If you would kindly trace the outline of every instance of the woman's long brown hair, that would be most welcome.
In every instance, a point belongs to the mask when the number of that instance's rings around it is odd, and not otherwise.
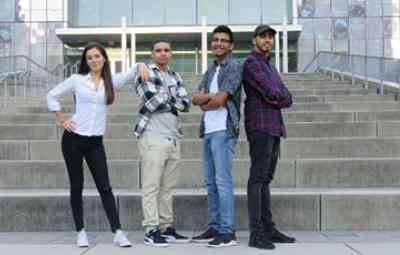
[[[101,76],[104,82],[105,90],[106,104],[109,105],[113,103],[115,98],[115,94],[112,79],[111,73],[108,56],[103,46],[98,43],[94,42],[91,42],[87,43],[81,56],[80,64],[78,72],[80,74],[87,74],[91,71],[87,63],[86,56],[87,51],[91,49],[96,48],[103,56],[105,60],[105,62],[101,72]]]

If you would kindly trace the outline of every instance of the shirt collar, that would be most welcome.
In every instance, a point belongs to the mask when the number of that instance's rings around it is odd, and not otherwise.
[[[83,79],[85,80],[92,81],[91,76],[89,71],[87,74],[83,75]]]
[[[232,57],[230,53],[222,60],[223,61],[219,64],[222,66],[223,66],[227,65],[230,60]],[[214,66],[218,66],[218,64],[215,58],[214,62]]]
[[[270,58],[269,54],[268,56],[265,56],[265,55],[261,53],[256,51],[257,50],[252,50],[251,54],[257,58],[260,58],[267,62],[269,62]]]
[[[157,67],[155,63],[152,63],[148,65],[149,68],[155,70],[159,70],[157,71],[163,72],[163,70],[161,70]],[[168,65],[167,67],[167,73],[171,72],[170,71],[170,67]]]

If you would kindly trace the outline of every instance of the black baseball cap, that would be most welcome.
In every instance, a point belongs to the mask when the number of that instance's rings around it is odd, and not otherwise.
[[[265,32],[268,31],[273,32],[271,33],[276,34],[276,30],[271,27],[271,26],[266,24],[262,24],[262,25],[257,26],[253,33],[253,38],[259,35],[260,35]]]

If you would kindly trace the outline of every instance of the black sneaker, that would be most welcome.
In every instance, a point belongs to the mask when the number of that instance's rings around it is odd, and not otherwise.
[[[293,243],[297,240],[295,238],[291,237],[288,236],[278,231],[276,231],[273,236],[268,239],[270,242],[275,243]]]
[[[167,227],[167,229],[163,232],[161,232],[161,236],[163,237],[170,243],[174,242],[175,243],[187,243],[191,240],[188,237],[184,236],[181,235],[177,233],[175,229],[171,227]]]
[[[217,248],[237,245],[236,238],[236,236],[232,233],[218,233],[214,239],[207,244],[208,247]]]
[[[249,241],[248,246],[261,249],[274,249],[275,247],[275,245],[264,236],[263,235],[255,234],[251,234],[250,237]]]
[[[207,243],[211,241],[215,238],[218,233],[217,230],[213,229],[214,228],[209,228],[208,230],[201,234],[197,236],[192,237],[192,242],[203,243]]]

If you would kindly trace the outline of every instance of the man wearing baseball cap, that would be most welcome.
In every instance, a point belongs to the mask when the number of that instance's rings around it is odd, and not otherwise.
[[[286,132],[281,112],[282,108],[290,107],[292,103],[292,98],[291,94],[283,83],[275,67],[271,64],[269,55],[272,49],[276,32],[271,26],[263,24],[258,26],[253,32],[252,43],[254,48],[243,64],[243,84],[246,95],[245,106],[245,126],[249,148],[249,152],[251,161],[250,172],[247,189],[249,222],[250,234],[249,246],[264,249],[275,249],[274,243],[291,243],[296,242],[294,238],[287,236],[277,230],[272,220],[270,190],[269,185],[273,178],[278,160],[280,143],[280,137],[286,138]]]

